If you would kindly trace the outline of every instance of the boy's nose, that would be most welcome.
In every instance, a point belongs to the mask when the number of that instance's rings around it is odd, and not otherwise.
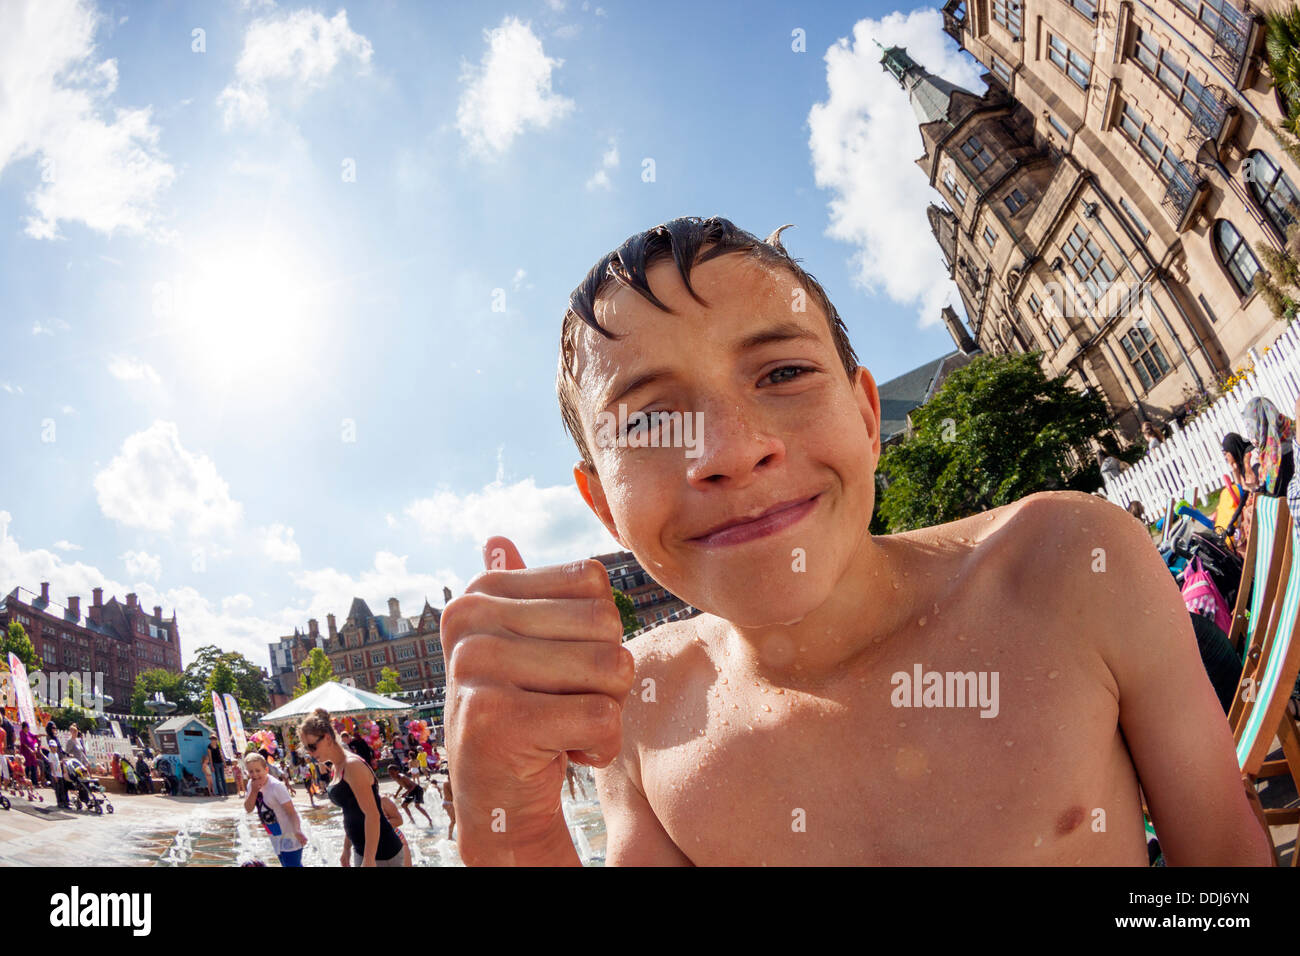
[[[786,453],[784,440],[767,428],[760,418],[734,406],[723,410],[701,410],[697,437],[699,457],[688,459],[688,480],[695,484],[714,485],[724,482],[744,484],[756,470],[778,464],[784,460]]]

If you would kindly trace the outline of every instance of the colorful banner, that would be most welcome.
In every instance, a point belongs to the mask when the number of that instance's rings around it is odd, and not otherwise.
[[[221,698],[216,691],[211,691],[214,721],[218,734],[222,753],[225,760],[234,762],[234,755],[231,745],[230,734],[225,711]]]
[[[247,749],[247,740],[242,721],[242,717],[236,700],[231,693],[225,693],[224,698],[225,708],[235,746],[239,755],[243,755]]]
[[[28,722],[30,731],[39,736],[43,729],[37,724],[30,682],[23,664],[11,651],[9,656],[9,666],[18,708],[20,720]]]

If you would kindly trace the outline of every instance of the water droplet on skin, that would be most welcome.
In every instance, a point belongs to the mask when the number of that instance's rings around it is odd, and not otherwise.
[[[738,703],[733,703],[733,709],[739,709],[738,707]]]
[[[921,617],[918,621],[918,626],[923,627],[925,626],[927,619],[926,617]]]
[[[753,729],[752,725],[746,725],[748,730],[752,732],[754,730]]]
[[[1037,836],[1033,844],[1035,848],[1042,844],[1043,840],[1041,836]]]
[[[1031,676],[1027,676],[1023,679],[1027,682],[1032,682],[1034,678]]]
[[[880,636],[876,636],[878,637],[873,638],[872,643],[877,644],[881,643],[883,638]]]
[[[724,685],[728,683],[728,679],[726,677],[722,677],[721,679],[720,677],[720,683],[724,684]]]
[[[893,585],[892,585],[894,589],[900,589],[901,587],[900,583],[894,580]]]
[[[784,693],[784,689],[782,688],[777,688],[774,692],[778,695],[783,695]]]
[[[956,640],[965,642],[964,641],[966,640],[966,636],[963,634],[959,634],[956,636]]]
[[[1014,745],[1014,741],[1010,740],[1006,740],[1004,744],[1008,747],[1012,747]]]
[[[939,605],[937,603],[933,605],[933,612],[936,616],[939,615],[940,611]]]
[[[898,721],[898,725],[900,728],[905,727],[907,726],[906,722],[902,721]]]
[[[768,692],[767,688],[761,686],[760,691],[763,694],[769,693]]]
[[[762,704],[762,709],[766,712],[771,712],[771,708],[769,705],[765,704],[763,706]]]
[[[723,718],[719,722],[723,725],[729,725],[729,721],[727,719]]]
[[[1059,674],[1059,671],[1053,670],[1047,675],[1049,680],[1057,678]]]

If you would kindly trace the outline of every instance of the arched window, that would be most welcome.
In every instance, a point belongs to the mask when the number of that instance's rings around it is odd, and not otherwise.
[[[1243,166],[1243,173],[1254,197],[1280,234],[1285,235],[1287,227],[1296,219],[1296,208],[1300,203],[1300,193],[1274,160],[1266,152],[1255,150],[1250,153],[1248,161]]]
[[[1260,270],[1259,263],[1243,238],[1231,223],[1224,219],[1218,219],[1214,226],[1214,242],[1216,254],[1231,276],[1241,295],[1248,295],[1252,291],[1254,277]]]

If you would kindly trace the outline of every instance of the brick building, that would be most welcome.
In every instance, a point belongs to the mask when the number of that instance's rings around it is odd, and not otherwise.
[[[594,556],[606,567],[612,587],[626,594],[632,601],[641,627],[646,627],[662,621],[675,613],[680,617],[689,617],[698,612],[654,581],[629,550]]]
[[[136,676],[145,669],[162,668],[178,673],[183,671],[175,611],[167,620],[158,605],[150,615],[139,604],[137,594],[127,594],[123,604],[115,596],[103,602],[103,588],[93,588],[92,604],[82,612],[79,596],[68,596],[66,606],[51,601],[48,582],[41,582],[39,594],[18,586],[0,601],[0,626],[6,629],[13,620],[22,625],[45,664],[47,671],[103,673],[103,693],[114,700],[104,708],[107,712],[128,713]]]
[[[1041,350],[1044,370],[1104,398],[1119,432],[1135,439],[1144,420],[1178,416],[1185,400],[1249,361],[1250,349],[1263,350],[1284,328],[1252,283],[1262,265],[1259,246],[1281,251],[1292,216],[1300,170],[1265,124],[1283,122],[1283,111],[1262,63],[1263,19],[1222,0],[951,0],[943,8],[945,31],[987,68],[988,91],[978,96],[930,74],[897,46],[886,51],[881,63],[910,95],[925,151],[918,164],[945,202],[929,207],[930,225],[961,298],[969,328],[944,316],[960,352],[971,352],[970,341],[988,354]],[[1270,0],[1255,7],[1281,8]]]

